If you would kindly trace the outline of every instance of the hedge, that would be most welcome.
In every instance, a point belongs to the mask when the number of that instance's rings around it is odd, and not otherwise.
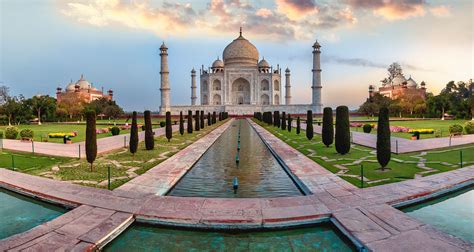
[[[19,133],[19,132],[18,128],[13,126],[10,126],[5,129],[5,138],[8,139],[16,139]]]
[[[28,138],[32,139],[34,136],[34,132],[30,129],[24,129],[19,132],[21,133],[19,133],[21,138]]]
[[[463,130],[463,127],[462,126],[458,124],[454,124],[449,127],[449,133],[452,134],[462,134]]]
[[[472,121],[467,121],[464,126],[464,128],[467,134],[474,134],[474,122]]]

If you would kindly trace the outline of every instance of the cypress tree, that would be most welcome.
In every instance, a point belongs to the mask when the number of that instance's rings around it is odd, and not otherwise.
[[[166,138],[168,139],[168,143],[172,137],[172,129],[171,114],[170,112],[166,112],[166,128],[165,130],[166,134]]]
[[[275,126],[276,128],[277,124],[277,111],[274,111],[273,114],[273,126]]]
[[[265,113],[267,113],[267,118],[268,122],[266,122],[270,125],[274,124],[273,123],[272,118],[272,113],[273,112],[269,111]]]
[[[152,127],[151,116],[151,112],[148,110],[147,109],[144,113],[145,129],[145,144],[146,150],[150,150],[154,149],[154,139]]]
[[[215,124],[216,122],[216,112],[214,111],[212,115],[212,124]]]
[[[322,138],[323,144],[327,147],[328,147],[333,143],[334,139],[334,134],[333,117],[333,113],[332,108],[328,107],[325,107],[323,111],[323,117],[322,134]]]
[[[181,110],[180,113],[180,122],[179,129],[180,135],[183,135],[184,133],[184,123],[183,114]]]
[[[195,131],[199,131],[200,129],[200,122],[199,118],[200,116],[200,112],[197,110],[195,113]]]
[[[292,119],[290,114],[288,114],[288,125],[287,126],[288,132],[291,132],[291,127],[292,129],[291,125],[292,123]]]
[[[297,117],[297,121],[296,132],[299,136],[301,128],[300,123],[300,117]]]
[[[97,154],[97,146],[96,125],[96,116],[95,111],[87,111],[86,114],[87,123],[86,128],[86,156],[87,160],[90,164],[91,169],[91,173],[93,170],[93,162],[95,161]]]
[[[192,112],[191,110],[188,110],[187,125],[187,133],[191,134],[193,131],[193,127]]]
[[[209,127],[212,123],[211,114],[209,111],[207,117],[207,123]]]
[[[276,126],[279,128],[280,128],[281,122],[280,115],[279,111],[276,111],[276,120],[275,118],[276,122]]]
[[[351,146],[350,145],[350,135],[349,114],[348,107],[346,106],[339,106],[336,110],[336,124],[335,143],[336,151],[341,154],[343,155],[349,152]]]
[[[219,112],[218,116],[218,120],[221,121],[222,119],[222,112]]]
[[[282,130],[286,130],[286,113],[284,112],[282,112],[281,124],[281,128]]]
[[[138,136],[137,117],[137,113],[135,110],[132,115],[132,123],[130,131],[129,149],[133,156],[137,151],[139,139]]]
[[[389,111],[387,107],[382,107],[379,112],[377,130],[377,141],[376,146],[377,160],[381,166],[380,170],[384,171],[391,158],[391,136],[389,122]]]
[[[200,128],[203,129],[204,129],[205,124],[204,121],[204,111],[201,111],[200,118]]]
[[[313,125],[312,110],[308,110],[307,113],[306,131],[306,136],[308,140],[311,140],[313,138],[314,134]]]

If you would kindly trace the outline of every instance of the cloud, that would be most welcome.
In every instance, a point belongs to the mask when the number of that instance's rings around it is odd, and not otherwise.
[[[389,63],[385,63],[375,62],[367,59],[359,58],[346,58],[333,55],[327,55],[322,57],[322,62],[335,63],[345,65],[354,66],[367,67],[385,69],[391,64]],[[413,65],[408,63],[402,62],[399,64],[401,65],[403,69],[414,71],[423,71],[428,72],[434,70]]]
[[[429,9],[430,13],[435,16],[438,17],[447,17],[451,16],[451,13],[450,8],[444,5],[440,5],[438,6],[434,6]]]
[[[362,9],[372,10],[374,14],[382,17],[388,20],[401,20],[425,15],[425,7],[427,4],[425,0],[345,0],[349,5],[355,8]]]
[[[257,7],[246,1],[238,0],[211,0],[202,8],[198,9],[191,4],[184,4],[165,0],[158,8],[146,0],[123,1],[119,0],[70,0],[67,4],[63,5],[61,12],[68,17],[81,23],[101,27],[120,25],[132,28],[151,31],[159,36],[190,36],[205,33],[219,36],[237,33],[240,26],[244,26],[244,33],[261,38],[280,41],[300,39],[306,40],[315,38],[315,33],[321,33],[325,31],[354,24],[357,20],[348,6],[330,3],[322,3],[318,6],[314,0],[276,0],[276,6],[271,7]]]

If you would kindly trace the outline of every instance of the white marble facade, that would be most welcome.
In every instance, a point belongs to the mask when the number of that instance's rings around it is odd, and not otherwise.
[[[321,113],[321,85],[319,57],[319,44],[315,43],[313,53],[313,73],[312,94],[313,100],[312,104],[295,105],[291,103],[290,69],[285,70],[285,83],[282,83],[282,72],[278,64],[274,69],[264,58],[260,59],[258,49],[250,42],[242,36],[241,30],[239,36],[223,50],[222,59],[217,58],[207,70],[203,65],[199,72],[199,87],[196,87],[196,72],[193,68],[191,72],[191,106],[171,106],[168,99],[166,105],[162,103],[160,113],[165,114],[163,108],[174,113],[181,111],[194,110],[215,111],[220,112],[225,111],[231,114],[253,114],[253,112],[278,110],[293,113],[305,113],[310,109],[317,113]],[[199,96],[195,95],[198,88]],[[285,105],[281,104],[284,97]],[[282,87],[286,90],[284,95]]]

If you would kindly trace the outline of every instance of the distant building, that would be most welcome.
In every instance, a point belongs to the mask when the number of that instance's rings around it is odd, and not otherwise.
[[[410,76],[407,80],[403,74],[401,66],[397,63],[393,63],[388,67],[389,76],[380,82],[383,84],[376,90],[376,85],[369,85],[369,97],[371,97],[377,93],[389,98],[394,99],[410,96],[411,97],[418,96],[424,99],[426,98],[426,85],[424,81],[422,81],[419,86],[414,79]]]
[[[105,98],[110,101],[113,100],[113,90],[109,89],[106,95],[103,91],[98,90],[94,87],[85,79],[82,74],[81,77],[75,84],[72,80],[66,87],[63,92],[62,87],[58,87],[56,93],[57,102],[60,103],[66,99],[72,99],[82,101],[86,103],[89,103],[93,101],[101,98]]]

